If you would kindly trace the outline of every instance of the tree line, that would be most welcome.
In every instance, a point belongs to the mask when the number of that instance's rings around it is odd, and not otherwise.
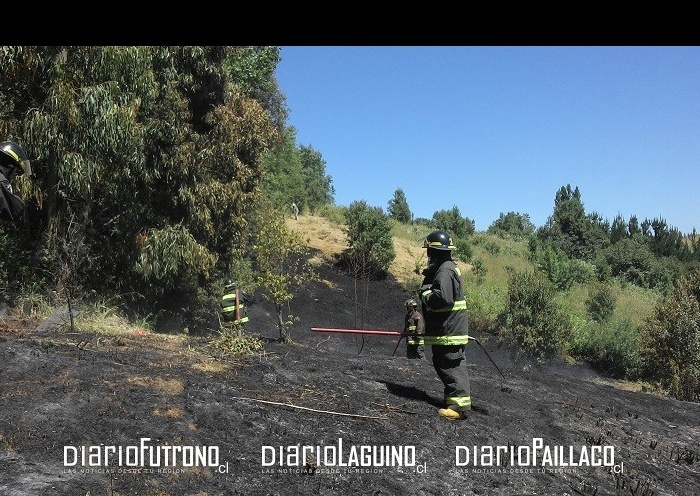
[[[626,221],[620,214],[611,222],[595,212],[586,213],[579,187],[568,184],[561,187],[555,194],[552,214],[544,226],[537,227],[531,222],[527,213],[512,212],[502,213],[485,231],[503,237],[528,241],[532,257],[541,266],[550,265],[550,273],[555,283],[568,288],[572,282],[588,275],[577,275],[584,270],[584,261],[601,281],[611,277],[619,277],[641,287],[667,289],[679,276],[690,274],[700,266],[700,239],[695,230],[689,234],[684,234],[661,218],[644,219],[641,223],[634,214]],[[475,231],[475,222],[463,215],[455,204],[450,210],[436,211],[431,219],[414,219],[405,194],[401,188],[397,188],[387,207],[387,216],[403,223],[413,222],[448,231],[459,240],[468,239]]]

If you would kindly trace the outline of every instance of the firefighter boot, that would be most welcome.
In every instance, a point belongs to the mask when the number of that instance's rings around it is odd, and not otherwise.
[[[438,412],[440,416],[441,416],[449,420],[459,420],[464,418],[464,414],[462,412],[449,408],[441,408]]]

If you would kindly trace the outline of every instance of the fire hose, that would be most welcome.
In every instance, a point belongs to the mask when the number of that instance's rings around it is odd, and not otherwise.
[[[343,333],[350,334],[374,335],[385,336],[392,336],[399,337],[399,343],[397,343],[397,349],[401,340],[405,337],[412,337],[421,336],[414,333],[386,330],[347,329],[311,327],[311,330],[315,332]],[[504,380],[506,379],[501,370],[485,349],[478,339],[472,336],[467,336],[468,340],[476,342],[499,373]]]

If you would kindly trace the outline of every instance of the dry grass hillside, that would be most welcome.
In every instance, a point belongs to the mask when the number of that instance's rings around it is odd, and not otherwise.
[[[287,219],[287,226],[293,231],[299,234],[309,247],[314,250],[318,250],[312,260],[313,264],[326,263],[333,263],[333,257],[347,247],[346,235],[338,225],[323,217],[307,215],[300,215],[297,220],[291,219]]]
[[[287,225],[289,229],[301,235],[303,240],[313,251],[312,263],[334,263],[335,257],[347,248],[347,238],[341,226],[322,216],[310,215],[300,215],[297,220],[287,218]],[[399,237],[394,237],[393,240],[396,256],[389,268],[389,272],[396,281],[403,285],[410,283],[414,278],[419,277],[419,271],[426,267],[426,251],[422,244],[423,239],[419,237],[414,240],[409,240]],[[470,270],[470,265],[458,261],[458,265],[462,271]],[[423,235],[429,234],[426,231]]]

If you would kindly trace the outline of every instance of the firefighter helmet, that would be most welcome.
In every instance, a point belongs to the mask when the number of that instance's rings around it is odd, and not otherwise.
[[[13,141],[5,141],[0,144],[0,152],[2,152],[0,158],[4,157],[4,161],[15,167],[15,172],[19,175],[26,173],[28,177],[32,175],[30,162],[24,149],[19,145]]]
[[[407,300],[406,299],[405,305],[408,307],[417,307],[417,305],[418,305],[416,300],[412,298],[411,298]]]
[[[237,286],[235,282],[231,279],[228,279],[225,286],[225,290],[229,291],[230,290],[235,290]]]
[[[447,232],[438,230],[431,233],[425,238],[424,243],[424,248],[430,248],[440,250],[447,250],[451,251],[457,248],[453,244],[452,239]]]

